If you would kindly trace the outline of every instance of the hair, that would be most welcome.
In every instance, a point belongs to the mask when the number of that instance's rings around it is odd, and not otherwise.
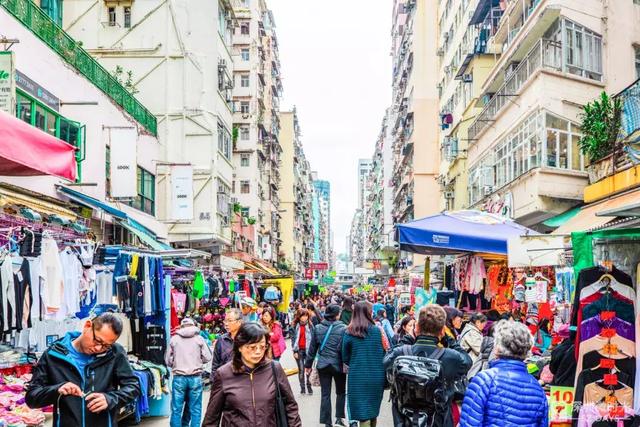
[[[310,315],[315,315],[318,319],[322,319],[322,316],[318,309],[316,305],[312,303],[310,303],[306,305],[307,310],[309,311]]]
[[[340,307],[336,304],[330,304],[325,308],[324,319],[325,319],[329,321],[335,321],[338,317],[339,316],[341,311]],[[333,314],[328,314],[327,312],[331,307],[331,311],[332,311],[336,312]]]
[[[253,322],[249,322],[243,324],[240,328],[233,342],[233,348],[232,367],[234,372],[238,373],[242,371],[243,364],[240,349],[243,345],[258,343],[264,338],[266,346],[265,354],[264,358],[268,353],[270,342],[268,338],[268,332],[260,324]]]
[[[306,316],[310,318],[309,310],[302,308],[296,311],[292,324],[295,327],[300,321],[303,316]]]
[[[404,316],[400,322],[398,331],[397,332],[400,337],[402,337],[406,335],[405,327],[413,320],[414,320],[413,316]]]
[[[367,336],[370,326],[375,324],[372,318],[372,305],[366,301],[359,301],[354,306],[352,318],[347,330],[350,335],[362,338]]]
[[[494,332],[495,344],[495,350],[498,357],[511,359],[524,360],[528,355],[534,343],[531,333],[525,325],[519,322],[502,320],[495,324]]]
[[[92,319],[92,323],[98,331],[105,325],[108,325],[116,336],[120,336],[122,332],[123,328],[123,323],[114,313],[106,312]]]
[[[232,308],[228,310],[226,316],[230,315],[228,314],[233,314],[235,317],[235,319],[242,321],[243,319],[242,311],[240,309],[236,308]]]
[[[271,306],[268,305],[263,308],[262,316],[261,314],[261,320],[265,313],[269,313],[271,317],[271,322],[267,326],[271,327],[277,320],[275,309]]]
[[[478,313],[473,313],[470,318],[471,323],[475,325],[476,322],[480,322],[483,323],[487,321],[487,316],[482,313],[476,312]]]
[[[403,315],[407,315],[411,310],[411,306],[403,306],[402,308],[401,306],[400,313]]]
[[[384,309],[379,309],[376,314],[376,320],[380,320],[384,319],[386,314],[386,310]]]
[[[353,300],[354,299],[349,296],[344,296],[342,303],[342,309],[346,311],[352,311],[354,302]]]
[[[514,317],[512,313],[510,312],[506,312],[501,315],[500,316],[500,320],[514,320]]]
[[[418,316],[418,325],[420,334],[433,336],[437,336],[442,332],[447,320],[447,313],[441,306],[434,304],[429,304],[421,309]]]
[[[462,318],[463,316],[463,312],[453,307],[447,307],[445,308],[444,308],[446,315],[446,326],[450,328],[452,330],[454,330],[453,323],[452,324],[454,318],[458,317]]]

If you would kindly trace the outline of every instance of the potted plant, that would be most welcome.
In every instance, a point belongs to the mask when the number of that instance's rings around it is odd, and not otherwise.
[[[583,136],[579,139],[578,144],[581,153],[589,159],[589,164],[587,168],[591,184],[613,173],[613,161],[612,156],[621,123],[622,101],[618,98],[611,98],[606,92],[602,92],[599,98],[585,105],[580,116],[581,120],[580,126]]]
[[[250,217],[247,219],[247,223],[250,225],[254,225],[256,222],[256,218],[254,217]]]
[[[236,214],[241,212],[242,208],[242,206],[238,203],[234,203],[233,206],[233,212],[236,213]]]

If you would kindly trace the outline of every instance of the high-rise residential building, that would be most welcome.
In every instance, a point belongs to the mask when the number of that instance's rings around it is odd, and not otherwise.
[[[317,206],[317,213],[314,207],[314,262],[325,262],[332,265],[333,249],[331,222],[331,193],[329,181],[317,179],[317,175],[314,171],[313,176],[314,194]]]
[[[583,0],[578,5],[572,0],[506,0],[493,7],[487,2],[476,2],[470,24],[479,27],[479,35],[484,51],[498,58],[477,95],[482,101],[482,109],[471,123],[468,132],[468,181],[469,203],[471,207],[511,217],[523,225],[535,227],[551,216],[565,211],[583,200],[583,191],[588,182],[585,166],[588,162],[577,147],[581,134],[579,125],[582,106],[598,97],[603,90],[613,94],[621,90],[637,78],[640,30],[636,24],[640,11],[640,4],[636,1],[605,2],[598,0]],[[441,9],[441,22],[453,22],[456,18],[446,14],[457,9],[445,7]],[[467,30],[465,25],[452,26],[454,32]],[[460,2],[441,0],[441,5]]]
[[[369,190],[367,183],[369,173],[371,169],[372,163],[371,159],[360,159],[358,162],[358,209],[364,209]]]
[[[348,240],[349,252],[349,260],[355,267],[360,268],[365,266],[365,250],[364,246],[365,234],[363,231],[363,210],[357,209],[352,219]]]
[[[182,0],[108,1],[89,4],[82,0],[63,1],[63,26],[108,72],[116,75],[156,117],[160,153],[144,176],[155,182],[155,207],[158,217],[169,222],[169,239],[177,245],[210,250],[218,254],[231,244],[231,215],[230,202],[233,178],[232,151],[233,102],[232,97],[233,78],[232,37],[234,23],[233,9],[228,1]],[[174,165],[184,165],[193,167],[193,217],[174,221],[170,202]],[[88,102],[93,99],[79,99]]]
[[[301,140],[301,131],[296,111],[281,111],[281,126],[279,138],[282,147],[281,186],[280,192],[281,234],[282,243],[279,255],[280,265],[285,265],[299,277],[303,277],[305,268],[313,261],[314,238],[313,231],[313,199],[314,187],[312,181],[310,165],[305,156]]]
[[[276,263],[279,247],[279,216],[280,202],[278,196],[280,181],[279,163],[282,150],[278,138],[280,130],[279,103],[282,87],[278,46],[273,15],[264,0],[233,0],[236,23],[233,39],[233,71],[234,77],[233,99],[235,106],[233,119],[234,137],[233,163],[235,169],[233,191],[234,202],[240,204],[243,220],[254,223],[255,236],[252,255]]]

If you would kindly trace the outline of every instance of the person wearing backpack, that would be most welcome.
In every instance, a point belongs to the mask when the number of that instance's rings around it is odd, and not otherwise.
[[[517,427],[521,426],[544,427],[548,426],[548,402],[544,391],[537,381],[528,371],[524,360],[528,355],[533,345],[533,337],[526,326],[517,322],[503,320],[496,324],[494,332],[495,344],[494,350],[497,360],[490,363],[490,368],[477,374],[470,382],[465,395],[461,412],[460,427]]]
[[[395,348],[384,357],[383,365],[389,373],[398,368],[400,362],[411,363],[428,370],[429,378],[425,377],[424,381],[429,386],[424,388],[425,394],[413,394],[417,389],[403,389],[405,378],[400,375],[393,378],[394,382],[391,387],[392,395],[394,422],[395,427],[423,426],[442,427],[454,427],[451,408],[454,391],[452,384],[459,379],[465,377],[472,364],[471,358],[454,339],[446,335],[445,328],[447,313],[440,305],[430,304],[420,309],[416,326],[417,341],[411,346],[404,345]],[[447,348],[437,346],[441,339],[446,342]],[[425,358],[430,362],[424,362]],[[438,405],[433,404],[437,401]]]
[[[471,378],[481,370],[482,361],[481,358],[481,353],[483,337],[483,333],[482,332],[487,323],[487,317],[481,313],[474,313],[471,317],[470,322],[466,325],[461,334],[459,340],[460,345],[470,356],[472,360],[472,366],[468,373],[468,378]]]
[[[331,394],[332,380],[336,388],[336,425],[344,425],[346,392],[346,375],[343,371],[342,350],[342,343],[346,328],[345,324],[338,320],[340,313],[340,306],[332,304],[326,307],[324,318],[319,324],[314,327],[312,337],[308,346],[308,352],[305,359],[305,371],[308,377],[311,373],[313,362],[317,355],[316,366],[320,382],[321,392],[320,423],[326,426],[333,426],[332,419]]]

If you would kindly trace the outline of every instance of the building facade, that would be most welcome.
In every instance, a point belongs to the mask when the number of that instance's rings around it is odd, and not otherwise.
[[[469,166],[468,189],[470,206],[511,217],[523,225],[536,227],[547,218],[565,211],[583,200],[583,191],[588,182],[585,166],[589,162],[581,155],[577,144],[581,134],[578,124],[582,106],[599,96],[603,90],[614,94],[636,79],[640,32],[634,24],[640,15],[640,5],[634,1],[627,2],[519,0],[501,2],[498,6],[477,10],[478,22],[486,32],[486,53],[500,55],[481,88],[482,109],[468,129],[468,162]]]
[[[301,130],[296,111],[282,111],[280,116],[281,122],[281,127],[279,139],[282,149],[281,186],[280,192],[281,234],[282,243],[279,255],[279,264],[294,272],[297,277],[303,277],[305,270],[313,260],[314,241],[313,228],[313,185],[310,166],[305,156],[301,140]]]
[[[2,58],[12,58],[13,66],[9,78],[15,80],[15,90],[6,112],[76,148],[77,178],[75,182],[51,176],[3,177],[3,185],[13,185],[12,192],[31,191],[40,196],[22,194],[20,198],[26,207],[34,200],[36,212],[51,201],[58,200],[67,206],[75,206],[74,213],[65,208],[64,219],[87,223],[95,236],[106,243],[139,243],[139,234],[159,240],[167,240],[167,227],[158,218],[155,178],[148,172],[155,170],[154,159],[159,158],[161,151],[156,135],[157,125],[155,116],[132,94],[103,68],[73,39],[53,23],[59,23],[59,13],[51,14],[27,0],[0,4],[0,24],[4,38],[11,41],[1,45],[9,51]],[[123,152],[128,158],[127,169],[131,172],[129,181],[123,181],[123,176],[111,174],[110,159],[122,158]],[[129,191],[129,197],[115,200],[110,196],[125,191]],[[59,40],[67,40],[64,53],[60,48]],[[43,27],[51,28],[51,32],[45,34],[40,31]]]
[[[149,171],[156,183],[157,216],[168,223],[169,238],[175,245],[209,250],[220,254],[231,245],[231,198],[233,178],[232,110],[233,66],[232,50],[233,10],[228,1],[180,0],[168,2],[159,0],[104,2],[71,1],[63,2],[63,25],[109,73],[118,74],[157,118],[157,129],[160,151]],[[171,184],[174,164],[192,167],[193,181],[193,212],[191,218],[176,220],[171,213]]]
[[[333,244],[331,224],[331,189],[329,181],[323,180],[319,180],[315,171],[312,175],[313,179],[314,193],[314,262],[323,262],[333,265]]]
[[[279,247],[279,216],[280,202],[278,196],[280,181],[280,158],[282,151],[278,138],[280,130],[279,103],[282,87],[278,46],[273,15],[263,0],[233,0],[236,23],[233,38],[233,77],[234,81],[233,98],[235,108],[233,117],[234,137],[233,163],[235,168],[233,190],[234,202],[240,206],[242,221],[254,223],[253,247],[251,254],[266,261],[277,262]]]

